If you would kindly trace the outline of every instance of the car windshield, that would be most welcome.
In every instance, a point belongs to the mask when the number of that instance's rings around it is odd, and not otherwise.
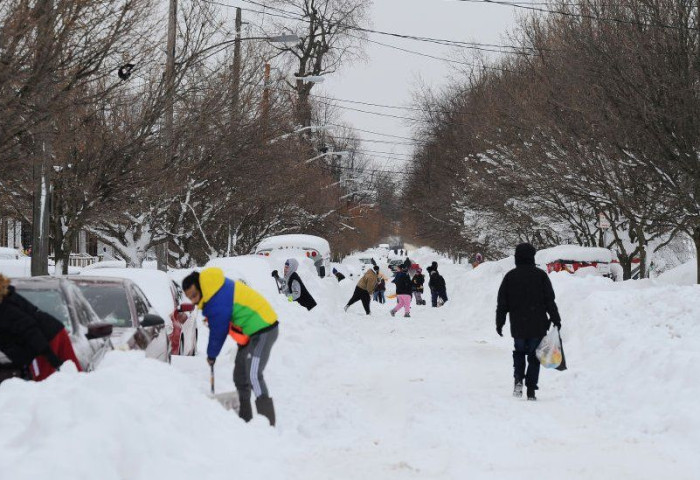
[[[84,283],[78,285],[83,295],[88,301],[94,310],[101,319],[117,327],[130,327],[133,325],[128,300],[126,296],[126,292],[124,286],[109,284],[105,285]]]
[[[72,325],[70,320],[70,316],[67,304],[65,298],[59,290],[47,289],[27,289],[17,288],[18,293],[34,305],[39,309],[51,315],[62,322],[68,332],[72,334]]]

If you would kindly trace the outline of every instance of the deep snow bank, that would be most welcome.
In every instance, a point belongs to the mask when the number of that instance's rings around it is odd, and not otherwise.
[[[11,380],[0,384],[0,478],[11,480],[45,478],[68,479],[118,479],[141,480],[168,479],[230,479],[234,470],[244,477],[254,473],[256,478],[285,478],[276,456],[268,454],[277,448],[275,433],[265,423],[257,420],[247,425],[209,399],[183,374],[163,363],[146,359],[139,353],[114,352],[108,355],[98,370],[89,374],[60,372],[41,384]]]
[[[697,366],[700,362],[700,286],[661,286],[654,280],[615,282],[600,276],[583,277],[561,272],[550,274],[562,320],[562,334],[569,370],[563,373],[543,369],[541,384],[545,390],[550,382],[565,389],[567,397],[590,399],[590,405],[595,405],[595,414],[601,421],[617,425],[629,435],[630,441],[646,436],[660,437],[665,448],[685,450],[689,456],[700,443],[700,416],[697,410],[700,387],[697,377]],[[474,332],[487,338],[494,336],[496,296],[503,275],[511,268],[511,258],[496,262],[486,262],[472,271],[461,274],[460,294],[454,294],[452,308],[463,311]]]

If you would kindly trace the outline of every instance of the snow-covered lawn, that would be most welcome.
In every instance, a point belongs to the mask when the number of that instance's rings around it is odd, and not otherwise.
[[[506,263],[486,263],[471,272],[421,249],[410,257],[423,265],[437,259],[448,284],[449,302],[441,309],[414,306],[411,319],[389,317],[392,301],[383,306],[373,303],[373,314],[367,318],[358,303],[345,314],[342,309],[355,283],[303,278],[320,305],[311,313],[277,295],[273,301],[283,324],[265,375],[277,408],[278,427],[272,430],[259,418],[246,425],[208,398],[208,367],[203,357],[174,359],[172,367],[121,351],[110,354],[101,368],[89,375],[61,372],[40,385],[8,380],[0,388],[0,479],[221,479],[351,479],[440,478],[444,479],[697,478],[700,467],[700,384],[696,370],[700,362],[700,286],[667,286],[650,281],[616,283],[597,277],[577,277],[563,273],[551,275],[563,320],[562,333],[569,371],[542,370],[538,403],[512,398],[511,339],[497,337],[494,326],[495,297]],[[232,389],[231,370],[235,345],[228,343],[217,363],[217,386],[220,391]],[[268,271],[249,276],[251,284],[273,282]]]

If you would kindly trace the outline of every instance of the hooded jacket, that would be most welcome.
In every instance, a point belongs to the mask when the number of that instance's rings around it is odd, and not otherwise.
[[[214,267],[204,268],[200,275],[199,280],[202,298],[198,306],[208,320],[210,330],[207,354],[209,358],[217,358],[228,334],[240,345],[248,344],[249,337],[277,326],[277,315],[265,298],[255,290],[240,281],[234,281],[225,277],[224,273],[220,268]]]
[[[446,283],[443,277],[439,273],[436,268],[430,271],[429,286],[432,291],[440,292],[446,290]]]
[[[506,274],[499,289],[496,316],[497,327],[502,328],[506,320],[506,314],[509,314],[512,338],[525,339],[544,338],[551,323],[560,327],[561,321],[555,301],[555,295],[547,273],[535,266],[535,249],[531,244],[524,243],[517,246],[515,252],[515,258],[516,268]]]
[[[402,270],[397,273],[395,277],[392,281],[396,286],[396,295],[412,295],[413,291],[413,284],[410,277],[406,272]]]
[[[368,269],[358,282],[357,287],[361,289],[366,291],[371,294],[373,293],[377,285],[378,281],[378,276],[374,269]]]
[[[298,266],[298,261],[295,259],[289,259],[285,262],[289,266],[284,279],[284,293],[287,295],[291,295],[293,300],[297,302],[308,310],[312,310],[317,304],[314,299],[308,291],[297,272]]]

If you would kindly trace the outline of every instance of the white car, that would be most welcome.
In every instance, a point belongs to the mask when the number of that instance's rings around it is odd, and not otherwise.
[[[268,257],[274,252],[283,253],[288,257],[304,256],[313,261],[316,268],[317,274],[321,277],[325,277],[331,274],[331,270],[330,266],[331,258],[330,246],[327,240],[317,236],[301,234],[290,234],[274,236],[263,239],[257,247],[255,253],[258,255]]]
[[[84,277],[92,276],[129,279],[137,285],[144,294],[151,305],[164,320],[170,337],[171,353],[175,355],[196,355],[198,332],[196,318],[198,314],[193,305],[186,300],[179,286],[169,278],[165,272],[151,269],[125,268],[99,268],[101,269],[83,271],[79,276]]]
[[[13,248],[4,247],[0,247],[0,260],[18,260],[24,258],[28,258],[21,250]]]

